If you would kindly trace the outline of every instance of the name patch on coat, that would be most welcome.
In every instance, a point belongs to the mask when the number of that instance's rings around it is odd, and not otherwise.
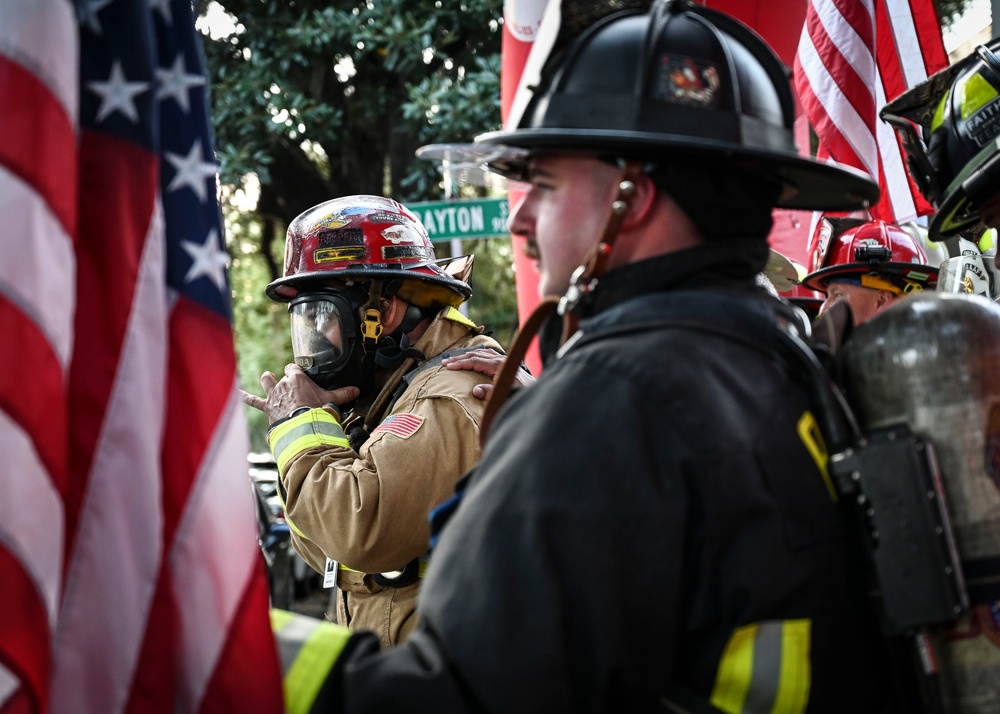
[[[424,421],[423,417],[417,415],[405,413],[389,416],[371,432],[373,436],[380,432],[390,432],[402,438],[407,438],[416,432]]]

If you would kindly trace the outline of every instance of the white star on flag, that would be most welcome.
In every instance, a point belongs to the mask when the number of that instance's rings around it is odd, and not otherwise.
[[[78,15],[81,24],[85,24],[88,28],[96,34],[101,35],[103,31],[99,21],[97,15],[101,10],[112,2],[112,0],[89,0],[89,2],[81,3],[78,8]]]
[[[93,91],[101,96],[101,105],[95,119],[98,123],[116,111],[121,111],[132,123],[137,123],[139,119],[138,111],[134,102],[134,97],[148,89],[148,82],[128,82],[125,77],[120,60],[115,60],[112,66],[108,82],[89,82],[87,86]]]
[[[212,228],[207,235],[205,241],[202,245],[189,241],[182,241],[181,245],[194,261],[185,276],[185,282],[190,283],[202,276],[208,276],[221,292],[225,287],[225,271],[229,263],[228,253],[218,248],[218,234],[215,228]]]
[[[179,53],[170,68],[158,68],[156,72],[159,83],[157,98],[162,100],[172,97],[176,99],[178,103],[185,112],[189,112],[188,90],[192,87],[205,85],[204,77],[196,74],[189,74],[185,72],[183,53]]]
[[[203,203],[207,197],[206,178],[215,178],[217,171],[215,163],[202,161],[202,149],[200,140],[195,140],[187,156],[182,156],[168,152],[164,155],[178,172],[167,187],[167,191],[173,191],[189,185]]]

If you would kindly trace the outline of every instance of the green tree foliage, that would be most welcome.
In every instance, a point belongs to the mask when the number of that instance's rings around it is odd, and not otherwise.
[[[261,184],[255,212],[263,222],[261,257],[267,262],[271,244],[298,213],[328,198],[359,193],[388,194],[405,201],[439,199],[432,166],[415,158],[414,152],[421,144],[469,140],[474,134],[499,127],[499,68],[501,0],[463,0],[455,3],[430,0],[383,0],[364,2],[337,0],[202,0],[202,11],[218,17],[221,8],[233,20],[234,32],[205,45],[212,86],[213,113],[222,184],[239,185],[246,175],[255,174]],[[278,265],[270,264],[268,269],[277,276]]]
[[[389,195],[405,202],[442,199],[443,188],[437,165],[415,158],[415,150],[423,144],[461,142],[500,126],[499,76],[502,0],[197,0],[211,85],[212,109],[232,264],[231,271],[240,372],[245,388],[260,394],[259,375],[266,369],[279,372],[290,356],[287,313],[263,295],[263,286],[280,275],[285,228],[303,210],[336,196],[366,193]],[[476,253],[475,294],[469,305],[470,318],[508,339],[516,318],[509,238],[468,242],[462,247]],[[265,425],[259,412],[248,410],[255,449],[266,448],[261,439]],[[256,194],[256,201],[236,201],[247,193]],[[449,255],[446,244],[438,247],[441,258]]]
[[[943,26],[948,27],[955,19],[963,14],[972,5],[972,0],[935,0],[935,4],[937,11],[939,20]]]

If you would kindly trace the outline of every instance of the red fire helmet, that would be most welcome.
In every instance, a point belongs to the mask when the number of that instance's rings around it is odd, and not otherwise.
[[[351,283],[402,279],[398,293],[404,300],[420,307],[449,306],[456,307],[470,297],[472,291],[468,282],[447,272],[443,267],[453,259],[437,260],[426,229],[415,214],[396,201],[379,196],[357,195],[330,200],[305,211],[292,221],[287,232],[283,276],[265,287],[267,295],[278,302],[289,302],[304,292],[331,282]]]
[[[878,220],[836,219],[824,217],[819,221],[811,242],[809,255],[811,272],[801,281],[804,287],[826,293],[826,285],[833,279],[849,280],[865,287],[887,290],[897,295],[935,288],[939,269],[928,264],[927,256],[911,235],[898,226]]]

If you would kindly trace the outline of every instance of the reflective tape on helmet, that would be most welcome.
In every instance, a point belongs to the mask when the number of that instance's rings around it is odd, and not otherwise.
[[[862,287],[874,289],[883,290],[890,292],[898,297],[907,294],[923,290],[923,285],[917,282],[903,278],[898,278],[896,282],[890,280],[878,275],[864,274],[860,276]]]
[[[733,632],[721,658],[710,701],[712,705],[723,711],[732,713],[766,711],[793,714],[806,711],[811,685],[811,668],[810,653],[811,621],[807,619],[762,622],[741,627]]]
[[[938,129],[943,123],[948,100],[951,95],[951,90],[949,89],[941,99],[936,108],[931,121],[930,128],[932,132]]]
[[[319,446],[335,446],[350,449],[348,440],[336,416],[323,408],[316,408],[281,423],[268,433],[267,439],[280,473],[283,473],[290,460],[306,450]]]
[[[287,714],[307,714],[311,712],[332,711],[337,702],[329,701],[329,692],[323,688],[330,677],[339,658],[351,636],[350,629],[324,620],[282,610],[272,609],[270,615],[272,630],[277,640],[279,655],[283,673],[283,686]]]
[[[961,119],[966,120],[978,110],[998,96],[997,90],[983,77],[979,73],[969,76],[967,81],[957,88]]]

